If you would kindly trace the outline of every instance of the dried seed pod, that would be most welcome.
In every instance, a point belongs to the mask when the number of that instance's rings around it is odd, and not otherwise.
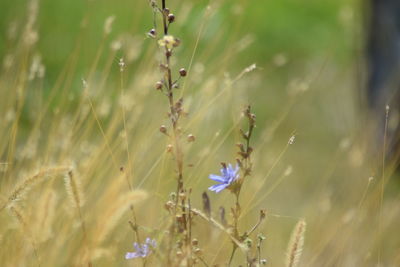
[[[179,73],[181,77],[185,77],[187,75],[187,71],[183,68],[182,67],[179,71]]]
[[[187,137],[187,141],[190,142],[194,142],[195,140],[195,136],[193,134],[189,134]]]
[[[169,144],[168,144],[166,149],[168,153],[169,152],[172,152],[173,148],[173,145]]]
[[[174,203],[171,201],[167,201],[164,206],[166,210],[171,211],[172,211],[173,207],[174,207]]]
[[[156,37],[156,30],[155,29],[151,29],[147,34],[149,37],[154,38]]]
[[[266,216],[266,210],[262,210],[264,209],[260,210],[260,219],[264,219]]]
[[[210,216],[211,214],[211,206],[209,197],[207,193],[205,192],[204,191],[202,195],[203,203],[203,211],[208,215],[206,216]]]
[[[175,20],[175,15],[171,13],[169,14],[168,15],[168,21],[169,23],[173,23]]]
[[[186,198],[187,197],[185,192],[181,192],[179,193],[179,197],[181,200],[185,200]]]
[[[194,252],[196,255],[201,255],[202,254],[202,250],[200,248],[196,248],[195,247]]]
[[[180,45],[181,41],[180,39],[176,38],[175,38],[173,43],[173,47],[178,47]]]
[[[167,134],[167,127],[165,125],[161,125],[159,129],[161,133],[166,134]]]
[[[161,81],[157,81],[159,82],[156,82],[155,87],[157,90],[161,90],[163,87],[163,83]]]
[[[227,226],[227,222],[225,216],[225,208],[221,206],[219,209],[220,220],[221,220],[222,225]]]

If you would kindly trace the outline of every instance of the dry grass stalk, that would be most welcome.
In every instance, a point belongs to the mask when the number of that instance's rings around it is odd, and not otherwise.
[[[129,192],[118,198],[111,207],[106,210],[103,214],[104,214],[105,219],[99,221],[103,223],[101,223],[96,230],[97,239],[98,244],[99,243],[103,242],[116,226],[121,217],[126,213],[131,205],[143,200],[147,198],[147,193],[141,190],[134,190],[136,191]]]
[[[296,225],[292,233],[290,241],[288,246],[287,253],[287,261],[286,266],[289,267],[296,267],[298,264],[301,256],[304,243],[304,236],[306,228],[306,223],[304,219],[301,219]]]
[[[79,209],[79,208],[83,206],[83,196],[79,180],[75,177],[73,172],[71,169],[64,178],[66,190],[70,198],[72,205]]]
[[[58,200],[57,193],[53,190],[48,190],[41,198],[37,208],[35,212],[36,216],[36,222],[35,224],[38,242],[45,242],[53,236],[53,224],[55,216],[56,208]]]
[[[53,167],[55,168],[50,168],[39,172],[36,174],[25,179],[24,181],[14,188],[9,196],[5,202],[1,204],[0,211],[9,206],[13,203],[17,201],[32,188],[32,186],[38,183],[48,177],[52,175],[54,175],[68,171],[71,167]]]
[[[8,208],[11,214],[18,222],[22,227],[22,232],[23,230],[24,235],[26,235],[30,241],[36,258],[38,262],[39,267],[40,265],[40,259],[38,255],[38,252],[36,242],[30,230],[29,229],[29,225],[23,214],[23,212],[15,205],[9,205]]]

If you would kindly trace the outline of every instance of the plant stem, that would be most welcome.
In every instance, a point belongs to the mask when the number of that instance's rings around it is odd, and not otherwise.
[[[237,248],[237,246],[234,242],[233,245],[233,247],[230,257],[228,264],[228,266],[230,266],[232,262],[233,258]]]

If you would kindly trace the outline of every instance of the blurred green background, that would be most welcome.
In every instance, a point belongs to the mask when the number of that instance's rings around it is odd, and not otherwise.
[[[243,100],[231,103],[235,105],[252,104],[258,117],[259,136],[263,130],[274,129],[276,121],[281,121],[273,140],[287,139],[293,131],[297,132],[300,143],[297,156],[305,176],[310,177],[320,173],[316,166],[329,164],[332,153],[342,139],[352,135],[357,122],[362,67],[358,64],[362,59],[363,38],[361,5],[356,1],[342,0],[320,1],[314,0],[301,1],[295,0],[271,1],[170,1],[170,9],[182,15],[172,27],[172,32],[184,41],[177,55],[180,66],[188,67],[198,36],[200,37],[192,65],[201,71],[204,76],[189,78],[186,86],[194,93],[199,87],[199,80],[208,75],[216,75],[221,79],[225,76],[234,77],[251,64],[256,63],[258,69],[248,74],[251,78],[235,86]],[[73,76],[68,92],[73,96],[82,92],[81,78],[86,78],[102,44],[104,23],[108,17],[115,16],[111,34],[105,38],[103,54],[107,54],[112,41],[122,36],[130,40],[126,48],[116,53],[110,79],[119,80],[118,60],[130,53],[133,57],[127,68],[127,79],[141,68],[141,58],[145,58],[154,46],[151,39],[146,38],[147,31],[152,28],[153,21],[152,12],[147,1],[125,0],[61,1],[41,0],[37,23],[39,34],[37,49],[42,56],[46,71],[44,94],[49,94],[66,65],[71,63]],[[27,1],[17,0],[0,2],[0,54],[3,58],[12,48],[12,39],[19,38],[17,33],[21,32],[27,17]],[[95,76],[101,79],[101,70],[106,61],[107,56],[101,56]],[[290,97],[300,91],[312,91],[300,97]],[[56,94],[53,106],[57,105],[62,94]],[[71,59],[75,51],[79,51],[76,60]],[[208,4],[211,15],[204,15]],[[78,100],[74,100],[71,109],[78,104]],[[29,125],[29,118],[22,119]],[[148,91],[152,88],[141,88]]]
[[[242,89],[243,97],[253,104],[260,118],[259,127],[263,129],[285,111],[290,102],[288,95],[297,88],[313,89],[313,93],[307,95],[285,121],[286,128],[299,131],[300,136],[313,133],[312,140],[317,146],[324,141],[328,147],[332,137],[340,138],[348,133],[354,125],[355,108],[358,103],[362,69],[358,63],[362,61],[363,38],[362,21],[363,17],[361,4],[356,1],[300,1],[294,0],[272,1],[171,1],[170,8],[185,17],[173,24],[173,32],[184,41],[178,52],[180,66],[188,66],[198,37],[201,32],[193,63],[200,70],[206,66],[205,75],[220,73],[233,77],[246,67],[254,63],[258,66],[250,87]],[[70,94],[78,94],[82,87],[79,77],[86,78],[104,37],[103,24],[108,17],[115,16],[111,34],[106,38],[103,53],[107,53],[113,40],[122,36],[130,41],[131,47],[116,53],[111,78],[118,79],[117,65],[119,58],[131,53],[133,59],[127,70],[134,74],[140,67],[139,62],[153,46],[153,42],[146,38],[146,33],[152,26],[153,17],[147,1],[127,0],[105,1],[98,0],[78,1],[61,1],[41,0],[37,23],[39,34],[37,49],[41,55],[46,69],[44,93],[48,94],[62,71],[70,63],[74,76],[71,81]],[[3,59],[13,48],[13,39],[18,39],[27,18],[27,0],[0,1],[0,54]],[[100,56],[97,77],[102,75],[101,70],[106,60],[106,56]],[[208,4],[212,15],[204,16]],[[74,51],[78,51],[78,58],[72,59]]]
[[[183,48],[184,55],[192,53],[192,44],[196,38],[202,21],[204,7],[210,4],[211,9],[215,9],[215,15],[207,19],[203,35],[200,40],[198,53],[204,52],[204,48],[210,49],[208,43],[218,41],[219,45],[213,47],[210,56],[217,54],[247,35],[252,48],[247,52],[235,57],[233,66],[239,70],[243,65],[255,62],[264,69],[264,73],[275,82],[309,74],[307,67],[317,60],[325,61],[340,68],[347,67],[352,63],[362,45],[362,37],[360,27],[362,17],[360,5],[355,1],[298,1],[294,0],[274,1],[261,1],[257,3],[250,1],[199,1],[175,1],[170,3],[172,9],[182,11],[186,15],[184,22],[174,26],[174,30],[186,44]],[[137,1],[117,0],[112,2],[99,0],[77,1],[59,1],[41,0],[37,26],[40,34],[38,48],[42,53],[49,75],[48,79],[54,80],[81,36],[83,52],[80,56],[77,72],[85,73],[85,69],[93,59],[97,48],[102,38],[103,25],[106,18],[113,15],[116,17],[110,39],[114,38],[122,33],[127,33],[145,38],[145,34],[152,24],[152,13],[147,1]],[[10,31],[21,28],[27,15],[27,1],[17,0],[0,2],[1,14],[1,39],[0,50],[3,56],[8,48]],[[283,69],[274,68],[274,57],[278,54],[283,54],[288,61]],[[311,70],[318,71],[318,67],[313,65]],[[280,83],[280,88],[286,85]]]

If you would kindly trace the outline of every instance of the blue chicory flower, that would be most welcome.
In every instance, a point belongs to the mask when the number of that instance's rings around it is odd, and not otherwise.
[[[218,193],[229,186],[236,180],[240,177],[238,173],[239,171],[239,167],[240,166],[236,165],[235,170],[230,163],[227,168],[224,164],[224,166],[220,171],[222,175],[221,176],[213,174],[209,175],[209,179],[211,179],[219,183],[208,188],[209,190],[214,191]]]
[[[125,259],[140,258],[138,257],[144,258],[151,254],[151,249],[156,247],[156,241],[153,239],[152,241],[150,238],[146,238],[146,240],[144,244],[139,244],[135,242],[133,245],[136,251],[134,252],[127,252],[125,256]]]

